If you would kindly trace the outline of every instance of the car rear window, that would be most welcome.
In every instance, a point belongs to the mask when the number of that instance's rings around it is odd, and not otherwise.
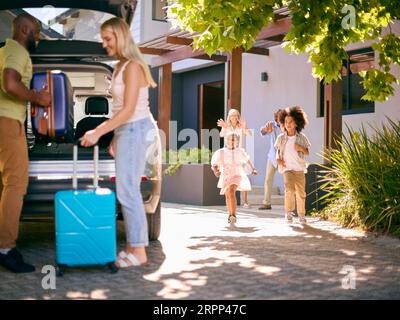
[[[108,91],[110,83],[111,71],[103,66],[96,67],[92,65],[78,64],[74,64],[68,65],[64,63],[58,65],[51,61],[47,66],[43,61],[38,65],[34,65],[34,72],[42,72],[46,70],[59,70],[67,75],[73,88],[74,94],[74,130],[76,131],[77,126],[82,119],[91,117],[111,118],[112,100]],[[33,134],[30,113],[30,107],[28,104],[26,128],[30,160],[72,160],[73,143],[61,143],[53,142],[41,137],[37,137]],[[86,100],[94,96],[101,96],[107,98],[108,102],[108,113],[99,115],[86,114],[85,109]],[[79,159],[93,159],[93,152],[92,148],[85,148],[81,147],[79,151]],[[112,159],[108,151],[108,146],[100,146],[99,151],[99,155],[100,159]]]

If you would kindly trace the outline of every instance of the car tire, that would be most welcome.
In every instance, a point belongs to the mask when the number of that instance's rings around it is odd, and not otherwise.
[[[161,226],[161,201],[159,201],[159,202],[156,209],[154,213],[150,214],[147,214],[148,232],[150,242],[151,241],[159,240],[158,239],[160,234]]]

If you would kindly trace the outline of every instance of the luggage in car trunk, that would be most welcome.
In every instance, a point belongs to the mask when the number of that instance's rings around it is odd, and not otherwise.
[[[58,191],[55,196],[56,252],[56,263],[58,267],[58,275],[62,276],[66,267],[80,266],[105,265],[109,267],[112,273],[118,270],[114,264],[116,257],[116,203],[115,194],[111,189],[103,188],[98,188],[98,146],[95,147],[94,158],[94,181],[93,188],[77,190],[77,173],[77,146],[74,144],[73,157],[73,190]]]
[[[74,122],[73,111],[74,102],[73,99],[73,90],[70,82],[66,74],[59,71],[49,71],[45,72],[35,73],[32,78],[31,84],[31,88],[40,91],[47,86],[47,90],[50,92],[51,98],[51,106],[44,108],[44,107],[32,104],[31,109],[32,129],[35,136],[46,138],[46,140],[58,142],[64,142],[68,143],[73,141],[74,134],[73,129]]]

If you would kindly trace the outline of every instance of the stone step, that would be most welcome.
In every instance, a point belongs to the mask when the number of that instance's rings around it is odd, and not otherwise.
[[[252,186],[252,191],[248,193],[254,195],[264,195],[264,187],[262,186]],[[281,195],[280,188],[278,187],[273,187],[272,191],[272,195]]]
[[[258,195],[248,194],[248,200],[249,204],[260,205],[264,204],[263,203],[264,196],[262,195]],[[282,195],[272,195],[271,200],[271,204],[274,205],[284,205],[284,196]]]

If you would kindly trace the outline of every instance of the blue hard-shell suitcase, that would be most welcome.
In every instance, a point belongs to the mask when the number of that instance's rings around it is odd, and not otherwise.
[[[43,137],[50,141],[63,142],[69,143],[73,141],[74,133],[73,128],[74,124],[73,105],[74,107],[73,92],[73,88],[66,74],[59,71],[49,71],[47,72],[40,72],[33,75],[31,83],[31,88],[40,91],[47,86],[51,96],[51,107],[46,108],[33,104],[32,103],[31,109],[32,129],[35,136]]]
[[[62,276],[66,267],[103,265],[108,266],[112,273],[118,270],[114,263],[116,259],[117,252],[116,237],[116,205],[115,194],[112,190],[104,188],[98,188],[98,178],[97,174],[98,160],[98,145],[94,149],[94,182],[93,189],[81,190],[77,190],[77,157],[78,147],[74,144],[73,153],[74,162],[73,183],[73,190],[58,191],[55,196],[56,252],[56,263],[58,267],[58,275]]]

